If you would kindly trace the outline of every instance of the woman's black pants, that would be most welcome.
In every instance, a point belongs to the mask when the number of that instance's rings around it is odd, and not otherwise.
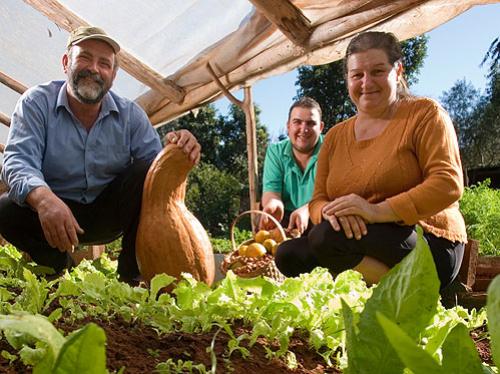
[[[360,263],[364,256],[369,256],[380,261],[391,268],[401,261],[416,246],[417,234],[415,226],[403,226],[392,223],[367,224],[368,233],[359,240],[347,238],[343,231],[336,232],[327,220],[312,228],[308,235],[295,239],[283,242],[278,248],[276,255],[276,265],[285,276],[294,276],[311,271],[318,266],[325,267],[335,274],[353,268]],[[458,242],[452,242],[429,233],[424,233],[424,237],[430,247],[441,283],[441,289],[453,281],[459,272],[464,250],[464,243]]]
[[[135,242],[141,206],[143,186],[150,162],[136,161],[122,173],[116,177],[92,203],[84,204],[65,199],[62,200],[68,205],[80,226],[84,230],[84,234],[78,235],[80,244],[87,245],[108,243],[123,235],[122,242],[122,248],[118,260],[118,274],[124,279],[132,279],[139,274],[135,253]],[[51,267],[58,273],[73,263],[68,254],[50,246],[45,238],[37,213],[28,207],[22,207],[15,203],[4,193],[0,198],[0,233],[9,242],[19,249],[28,253],[36,263]]]

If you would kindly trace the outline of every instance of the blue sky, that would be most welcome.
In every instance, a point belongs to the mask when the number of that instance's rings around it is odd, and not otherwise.
[[[411,87],[413,93],[438,99],[444,91],[450,89],[457,80],[464,78],[472,83],[477,89],[485,90],[487,68],[479,66],[492,41],[500,35],[500,3],[496,4],[476,6],[441,26],[429,32],[428,53],[419,77],[419,83]],[[261,109],[260,121],[266,125],[272,138],[276,138],[280,133],[285,131],[285,126],[288,109],[291,104],[296,93],[295,81],[297,76],[296,70],[282,75],[257,82],[253,87],[253,95],[254,101]],[[220,99],[215,104],[220,113],[226,114],[229,103],[226,99]],[[236,92],[236,96],[241,97],[242,92]]]

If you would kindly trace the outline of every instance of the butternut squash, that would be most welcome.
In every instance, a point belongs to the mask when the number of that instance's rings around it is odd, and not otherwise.
[[[136,240],[136,257],[142,277],[149,282],[153,276],[162,272],[179,278],[182,272],[191,273],[195,279],[211,285],[214,279],[215,273],[214,257],[210,241],[207,233],[201,224],[184,204],[187,176],[193,165],[186,155],[175,144],[168,144],[157,156],[150,168],[145,180],[140,218]]]

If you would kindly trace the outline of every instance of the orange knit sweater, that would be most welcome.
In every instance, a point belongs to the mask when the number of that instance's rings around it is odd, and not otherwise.
[[[327,133],[319,155],[314,193],[309,206],[312,221],[316,224],[322,221],[321,210],[326,203],[338,197],[352,193],[359,195],[373,204],[386,200],[394,211],[402,219],[399,223],[409,225],[420,224],[425,231],[452,241],[467,242],[464,220],[459,210],[458,201],[463,191],[463,177],[456,135],[451,120],[443,108],[433,100],[424,98],[411,98],[401,100],[395,116],[386,127],[381,134],[372,139],[356,141],[354,132],[355,116],[335,126]]]

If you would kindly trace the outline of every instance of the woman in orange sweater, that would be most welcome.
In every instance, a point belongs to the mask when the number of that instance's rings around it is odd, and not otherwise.
[[[285,275],[293,276],[310,271],[317,266],[327,267],[335,274],[351,268],[361,272],[368,283],[376,283],[392,267],[399,262],[416,246],[416,225],[421,225],[434,258],[442,288],[451,282],[459,271],[466,239],[465,225],[459,210],[458,201],[463,191],[463,177],[456,135],[450,118],[441,106],[433,100],[411,96],[408,92],[403,76],[402,55],[399,42],[393,34],[381,32],[366,32],[355,37],[347,48],[344,64],[349,95],[357,109],[357,115],[335,126],[327,133],[319,156],[313,197],[309,205],[311,221],[316,225],[307,236],[282,243],[277,251],[276,264]]]

